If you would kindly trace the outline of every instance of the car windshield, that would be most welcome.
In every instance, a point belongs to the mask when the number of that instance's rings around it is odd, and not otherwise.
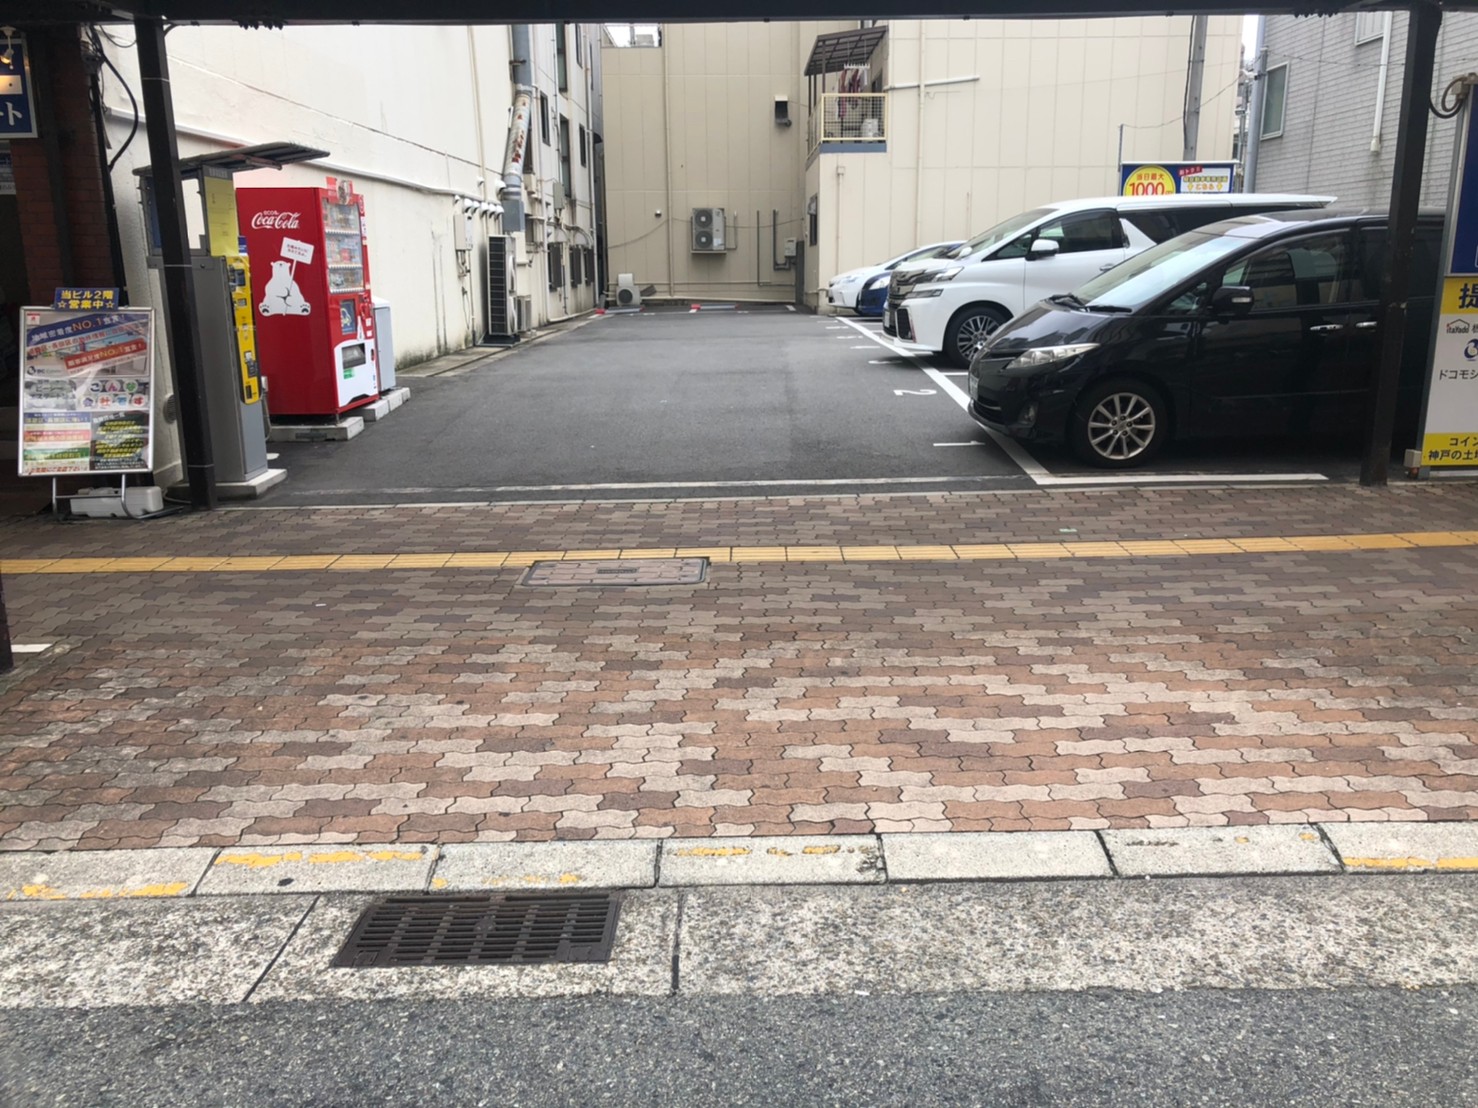
[[[943,244],[912,250],[882,263],[883,268],[892,269],[905,262],[925,260],[940,256],[955,248],[952,244]]]
[[[1000,223],[973,238],[951,251],[946,256],[952,258],[962,258],[1012,239],[1024,230],[1052,214],[1055,209],[1041,208],[1022,213]]]
[[[1090,308],[1098,306],[1137,309],[1160,297],[1208,265],[1247,245],[1248,239],[1201,231],[1192,231],[1169,240],[1140,253],[1074,290],[1075,295]]]

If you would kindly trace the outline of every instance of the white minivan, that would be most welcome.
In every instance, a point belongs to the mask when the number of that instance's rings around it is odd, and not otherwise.
[[[973,353],[999,326],[1047,296],[1068,292],[1131,256],[1189,230],[1236,215],[1327,206],[1334,197],[1274,194],[1216,194],[1082,199],[1046,205],[1007,219],[940,258],[903,264],[892,271],[883,328],[901,346],[914,352],[943,353],[958,366],[967,367]]]

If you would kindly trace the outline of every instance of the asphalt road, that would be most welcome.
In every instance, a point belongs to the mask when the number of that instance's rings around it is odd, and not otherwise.
[[[1454,1106],[1478,1103],[1478,1078],[1471,1064],[1478,989],[1442,990],[1191,991],[1178,993],[1010,993],[915,997],[759,998],[402,1003],[317,1003],[81,1011],[33,1010],[0,1015],[0,1103],[9,1108],[133,1106],[301,1106],[347,1108],[375,1105],[984,1105],[1002,1108],[1054,1105],[1231,1105]]]
[[[442,501],[588,496],[737,495],[1031,486],[1018,467],[996,445],[944,446],[981,440],[972,421],[935,381],[838,319],[771,310],[760,312],[662,312],[609,316],[454,377],[408,378],[412,401],[350,442],[275,446],[291,478],[263,503],[380,503],[389,500]]]

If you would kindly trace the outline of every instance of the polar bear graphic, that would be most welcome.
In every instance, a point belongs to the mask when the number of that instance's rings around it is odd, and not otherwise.
[[[260,314],[264,316],[283,314],[306,316],[311,313],[311,305],[304,299],[296,282],[289,262],[280,260],[271,262],[272,274],[265,288],[263,298],[259,305]]]

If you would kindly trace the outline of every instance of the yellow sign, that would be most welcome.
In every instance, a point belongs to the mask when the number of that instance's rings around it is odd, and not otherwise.
[[[1175,194],[1177,190],[1175,177],[1166,169],[1155,164],[1137,167],[1125,180],[1123,191],[1124,196],[1154,196]]]
[[[1478,277],[1448,276],[1443,281],[1441,310],[1433,353],[1426,422],[1422,438],[1422,465],[1429,467],[1478,465]]]
[[[203,181],[209,252],[217,256],[233,255],[239,253],[239,236],[238,213],[235,189],[232,179],[206,176]]]

